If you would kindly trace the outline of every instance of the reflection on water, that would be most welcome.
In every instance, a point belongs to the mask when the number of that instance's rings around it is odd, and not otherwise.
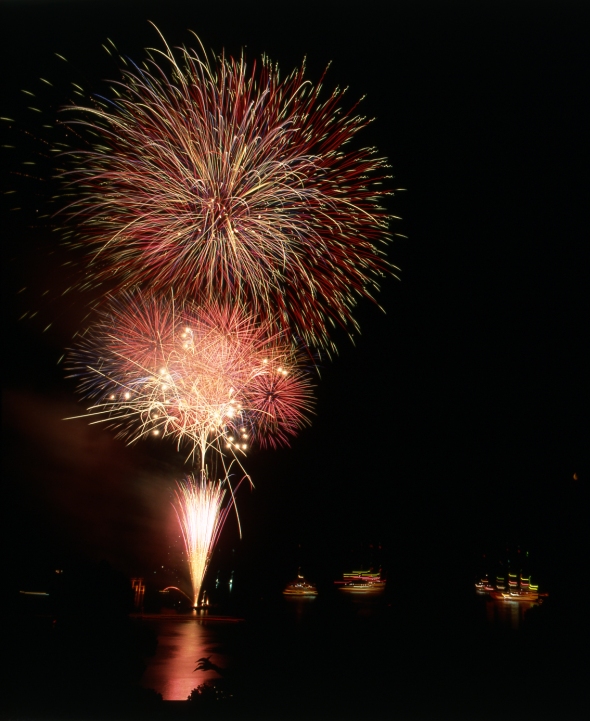
[[[231,622],[237,619],[227,617],[221,626],[202,617],[188,615],[146,620],[158,634],[157,653],[150,659],[141,684],[160,692],[165,700],[186,700],[193,689],[205,682],[229,681],[230,666],[238,666],[240,679],[246,674],[251,682],[264,681],[266,692],[295,682],[312,664],[319,675],[330,674],[325,670],[339,664],[352,668],[358,656],[358,647],[351,639],[358,638],[365,644],[369,638],[362,635],[368,627],[372,629],[371,636],[378,640],[380,631],[394,619],[398,620],[412,638],[414,633],[420,634],[420,626],[413,627],[416,615],[403,606],[392,608],[392,603],[384,597],[331,595],[325,597],[285,597],[275,605],[257,614],[243,626],[244,637]],[[480,597],[473,600],[478,604],[481,622],[516,630],[526,624],[526,614],[536,603],[524,601],[498,600]],[[458,605],[451,614],[467,612],[470,607]],[[197,670],[198,660],[209,657],[209,664],[204,664]],[[238,648],[247,649],[244,659],[236,649],[236,638]]]
[[[496,623],[507,626],[515,630],[521,627],[525,619],[526,612],[535,605],[535,602],[510,600],[496,600],[489,598],[486,601],[486,615],[488,622],[494,624]]]
[[[214,630],[197,618],[188,616],[171,619],[159,619],[153,622],[158,636],[158,645],[156,653],[149,661],[149,665],[142,678],[143,687],[153,688],[161,694],[165,700],[186,700],[192,690],[202,683],[220,678],[219,674],[214,670],[196,670],[198,659],[209,656],[212,663],[222,668],[227,665],[227,658],[218,645]]]
[[[283,598],[286,607],[299,622],[310,615],[315,604],[317,597],[315,596],[284,596]]]

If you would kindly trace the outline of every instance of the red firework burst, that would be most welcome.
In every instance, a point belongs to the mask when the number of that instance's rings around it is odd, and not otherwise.
[[[287,444],[290,437],[296,435],[301,426],[308,423],[308,414],[312,399],[312,391],[308,376],[297,369],[288,371],[280,365],[275,372],[259,375],[254,378],[248,389],[248,401],[249,415],[256,439],[261,446],[277,446]]]
[[[242,309],[186,304],[177,308],[156,298],[127,293],[102,313],[100,321],[84,336],[69,357],[69,367],[79,379],[80,391],[95,401],[86,414],[116,427],[120,436],[132,442],[150,434],[188,442],[201,458],[201,467],[205,468],[205,455],[211,446],[221,451],[225,447],[233,454],[244,453],[254,437],[262,445],[276,445],[287,442],[305,422],[312,403],[311,384],[296,353],[265,325],[256,324]]]
[[[282,80],[277,67],[267,59],[249,69],[243,59],[220,58],[214,63],[184,48],[179,62],[168,47],[157,55],[167,63],[165,68],[150,56],[145,69],[124,70],[114,102],[98,103],[92,108],[74,107],[78,121],[100,139],[85,151],[72,153],[76,165],[64,178],[79,190],[80,198],[67,208],[80,226],[78,244],[87,246],[93,255],[91,271],[96,282],[115,280],[119,289],[134,286],[167,292],[172,286],[179,293],[200,301],[249,306],[252,313],[301,338],[308,346],[330,348],[328,324],[356,327],[352,313],[358,297],[371,297],[382,275],[392,270],[382,251],[389,239],[388,216],[380,202],[390,192],[383,186],[387,163],[370,148],[354,150],[344,146],[370,121],[357,114],[357,104],[347,111],[340,109],[344,91],[337,89],[324,100],[319,88],[305,79],[304,65]]]

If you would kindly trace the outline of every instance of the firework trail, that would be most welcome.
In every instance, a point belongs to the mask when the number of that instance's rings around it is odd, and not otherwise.
[[[305,65],[282,80],[277,67],[266,58],[249,68],[243,58],[236,60],[222,56],[214,62],[190,49],[181,48],[179,61],[167,45],[163,51],[151,49],[145,66],[122,70],[122,80],[113,84],[113,100],[96,98],[93,107],[72,106],[69,125],[93,138],[85,150],[70,153],[74,168],[64,173],[65,182],[80,195],[65,211],[78,226],[76,244],[87,248],[91,255],[89,270],[96,285],[105,281],[113,292],[136,286],[166,293],[170,290],[201,303],[237,304],[309,346],[328,350],[333,347],[328,330],[335,324],[354,330],[353,310],[359,297],[372,297],[382,276],[394,270],[383,255],[390,238],[387,213],[380,203],[391,191],[385,190],[386,163],[371,147],[353,151],[346,144],[371,121],[357,114],[358,102],[348,110],[341,109],[344,90],[336,89],[324,100],[321,91],[323,76],[315,86],[305,79]]]
[[[203,472],[198,480],[192,474],[177,484],[175,509],[182,532],[187,556],[193,592],[193,605],[198,606],[203,581],[211,555],[227,517],[231,505],[222,506],[226,493],[223,482],[208,480]]]
[[[257,324],[242,308],[203,307],[187,304],[177,307],[153,296],[127,294],[101,314],[99,322],[82,337],[77,347],[70,352],[68,363],[73,376],[78,377],[80,392],[94,401],[85,414],[96,422],[107,422],[131,443],[149,435],[176,438],[178,445],[187,442],[204,470],[210,447],[233,458],[244,455],[250,443],[255,440],[261,446],[286,444],[308,420],[313,398],[309,376],[301,366],[301,357],[277,335],[270,334],[270,326]]]

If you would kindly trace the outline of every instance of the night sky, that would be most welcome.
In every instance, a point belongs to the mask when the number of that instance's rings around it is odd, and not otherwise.
[[[321,580],[337,577],[352,561],[351,550],[382,544],[386,570],[404,580],[429,574],[471,584],[479,555],[502,543],[523,544],[536,555],[541,580],[554,588],[578,568],[587,532],[589,466],[588,319],[588,14],[584,3],[390,2],[385,12],[373,1],[346,12],[342,3],[235,3],[23,0],[2,3],[2,114],[16,121],[3,124],[2,171],[5,188],[18,192],[3,197],[4,301],[4,509],[12,532],[6,547],[13,579],[32,578],[44,567],[104,558],[125,573],[148,575],[166,563],[175,522],[169,502],[173,481],[189,469],[171,444],[149,442],[128,448],[107,430],[61,419],[84,411],[57,361],[82,323],[89,297],[60,294],[68,284],[69,253],[60,247],[56,219],[36,217],[58,209],[47,201],[58,189],[44,155],[45,123],[55,123],[59,108],[73,100],[70,82],[80,83],[87,93],[106,93],[106,80],[118,78],[118,63],[100,47],[110,37],[121,54],[141,62],[145,46],[159,46],[152,20],[172,46],[190,43],[193,29],[208,49],[238,55],[243,47],[250,62],[267,53],[287,73],[306,56],[309,79],[316,80],[331,61],[326,87],[348,85],[349,103],[366,94],[362,112],[377,119],[356,141],[376,147],[392,163],[392,188],[407,188],[388,200],[393,232],[403,234],[390,245],[389,260],[401,268],[401,280],[385,278],[378,300],[385,312],[363,301],[357,315],[362,331],[353,344],[344,336],[337,338],[338,356],[321,364],[315,418],[287,450],[253,451],[245,463],[257,488],[240,492],[244,540],[239,542],[231,519],[219,545],[240,547],[242,562],[254,573],[290,577],[300,562]]]

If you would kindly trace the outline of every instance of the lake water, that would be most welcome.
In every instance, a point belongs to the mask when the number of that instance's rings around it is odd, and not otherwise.
[[[337,604],[329,611],[330,622],[326,617],[327,605],[315,598],[292,599],[278,598],[275,604],[250,613],[246,620],[235,617],[222,618],[204,613],[197,613],[145,617],[144,622],[150,625],[159,637],[156,654],[147,661],[148,665],[142,679],[142,685],[156,690],[167,700],[186,700],[192,690],[204,682],[241,684],[251,689],[260,688],[267,697],[282,688],[286,694],[310,675],[316,658],[331,659],[341,631],[338,610],[344,607],[355,609],[350,615],[371,616],[375,603],[360,604],[356,603]],[[198,659],[207,658],[212,667],[196,670]],[[347,642],[347,653],[353,656],[353,645]]]
[[[323,696],[332,698],[348,687],[361,689],[378,677],[386,678],[393,668],[401,686],[404,674],[404,690],[413,682],[413,669],[434,674],[440,680],[439,664],[447,665],[459,647],[471,653],[472,638],[469,631],[465,634],[465,609],[458,605],[450,610],[445,607],[444,622],[441,627],[436,601],[431,602],[429,615],[427,606],[396,608],[384,598],[344,598],[334,594],[329,598],[295,599],[278,598],[276,605],[248,615],[246,620],[228,619],[224,622],[205,615],[191,614],[147,618],[145,622],[151,625],[159,636],[156,654],[149,661],[141,683],[161,693],[165,700],[186,700],[192,690],[204,682],[225,683],[243,682],[249,689],[266,696],[286,697],[306,692],[316,700]],[[503,627],[509,630],[519,629],[530,604],[496,603],[488,599],[476,598],[472,606],[483,634],[485,627]],[[200,658],[208,658],[211,668],[195,670]],[[486,657],[485,648],[477,651]]]
[[[219,632],[215,633],[215,623],[203,621],[198,615],[188,615],[147,621],[157,633],[158,643],[156,654],[152,657],[142,679],[142,685],[153,688],[159,692],[165,700],[186,700],[192,690],[206,681],[214,681],[222,677],[215,669],[195,670],[199,659],[208,657],[211,663],[221,668],[227,668],[229,664],[227,653],[221,645]]]
[[[345,721],[371,716],[413,721],[467,720],[492,721],[499,715],[506,719],[539,718],[577,719],[583,717],[561,712],[565,698],[571,710],[582,703],[582,689],[586,688],[578,653],[572,651],[578,630],[573,635],[548,606],[548,612],[528,615],[529,604],[495,603],[484,597],[454,596],[447,594],[385,594],[379,599],[356,599],[326,592],[311,600],[268,598],[244,610],[244,621],[220,622],[195,616],[155,617],[144,620],[158,633],[158,651],[149,661],[141,684],[159,691],[166,700],[186,700],[193,688],[208,681],[234,695],[233,718],[298,720],[303,716],[311,721],[335,718]],[[208,658],[212,668],[195,671],[199,658]]]
[[[525,622],[527,612],[537,604],[529,601],[513,601],[509,600],[501,601],[496,601],[487,597],[485,601],[486,611],[486,618],[490,624],[499,624],[510,627],[514,630],[519,629]]]

